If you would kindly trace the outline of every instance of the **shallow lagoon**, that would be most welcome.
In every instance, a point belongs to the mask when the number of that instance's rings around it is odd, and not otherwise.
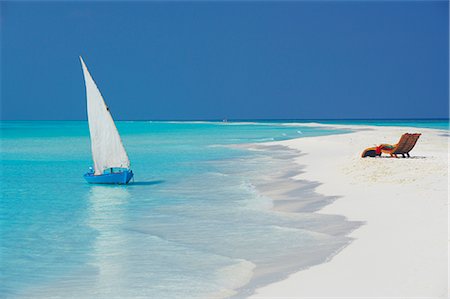
[[[341,217],[317,215],[312,208],[289,213],[274,210],[272,200],[264,191],[273,179],[279,182],[302,170],[292,162],[293,154],[284,149],[267,147],[250,150],[245,146],[234,145],[346,132],[327,129],[269,123],[117,122],[136,176],[134,184],[126,186],[97,186],[85,184],[82,175],[91,163],[87,122],[1,122],[2,189],[1,222],[1,297],[42,297],[105,298],[118,297],[191,298],[222,297],[248,294],[257,286],[279,279],[300,268],[324,261],[349,242],[346,234],[357,226]],[[328,199],[310,193],[313,182],[299,182],[298,201],[323,203]]]

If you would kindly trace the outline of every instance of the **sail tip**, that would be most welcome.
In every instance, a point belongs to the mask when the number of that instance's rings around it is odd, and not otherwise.
[[[81,55],[79,57],[81,64],[82,68],[85,69],[86,68],[87,70],[87,67]]]

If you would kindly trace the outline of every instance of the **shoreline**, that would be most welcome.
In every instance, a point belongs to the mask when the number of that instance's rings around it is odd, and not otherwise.
[[[252,261],[255,265],[251,279],[236,290],[236,294],[226,298],[244,298],[254,293],[255,290],[266,285],[282,280],[301,269],[306,269],[314,265],[320,264],[326,261],[348,245],[353,240],[346,236],[362,223],[351,221],[339,215],[320,215],[314,212],[335,200],[335,197],[325,196],[314,191],[319,183],[311,181],[294,179],[292,178],[305,171],[293,162],[300,152],[283,145],[270,145],[258,143],[253,144],[233,145],[232,148],[239,148],[255,152],[256,156],[252,158],[253,162],[258,161],[265,168],[248,181],[260,198],[267,199],[270,204],[264,207],[265,212],[285,220],[273,225],[277,229],[295,231],[303,235],[306,241],[297,244],[297,248],[291,248],[288,255],[283,251],[284,257],[280,260],[278,254],[283,250],[273,252],[274,258],[261,264]],[[310,242],[322,242],[318,249]],[[298,260],[297,256],[302,251],[304,258]],[[299,237],[293,234],[292,238]],[[301,202],[297,198],[302,198]]]
[[[269,146],[280,145],[302,152],[293,160],[306,170],[291,178],[321,183],[313,190],[324,197],[338,197],[315,212],[324,215],[342,215],[348,220],[364,223],[347,235],[354,240],[325,262],[297,272],[280,281],[259,288],[248,298],[277,298],[360,297],[410,297],[447,298],[448,291],[447,278],[447,260],[448,234],[447,230],[448,194],[448,131],[443,130],[412,127],[396,127],[345,125],[310,124],[316,126],[355,130],[351,133],[313,137],[307,137],[275,142],[264,143]],[[422,136],[413,150],[411,159],[369,158],[363,159],[359,156],[363,149],[381,143],[396,143],[402,134],[420,132]]]

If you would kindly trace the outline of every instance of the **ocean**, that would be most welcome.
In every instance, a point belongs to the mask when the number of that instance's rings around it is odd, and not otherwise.
[[[273,199],[265,192],[272,181],[288,183],[291,176],[304,170],[291,161],[297,153],[282,147],[264,146],[265,142],[320,135],[344,134],[349,131],[272,122],[255,123],[118,121],[117,126],[131,161],[131,168],[135,174],[134,183],[126,186],[87,185],[82,176],[92,164],[87,121],[1,121],[1,127],[0,286],[0,298],[206,298],[245,297],[257,287],[283,278],[300,269],[326,261],[352,240],[346,235],[360,224],[341,217],[314,213],[317,209],[333,200],[314,193],[315,182],[298,181],[294,198],[304,204],[294,212],[287,213],[274,209]],[[448,121],[430,125],[448,129]]]

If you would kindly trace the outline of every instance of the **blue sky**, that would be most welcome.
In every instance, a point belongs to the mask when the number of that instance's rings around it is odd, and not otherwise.
[[[85,90],[78,55],[82,55],[116,119],[132,120],[155,119],[250,119],[447,118],[449,109],[449,56],[448,1],[379,1],[225,2],[2,2],[1,7],[1,119],[86,119]]]

